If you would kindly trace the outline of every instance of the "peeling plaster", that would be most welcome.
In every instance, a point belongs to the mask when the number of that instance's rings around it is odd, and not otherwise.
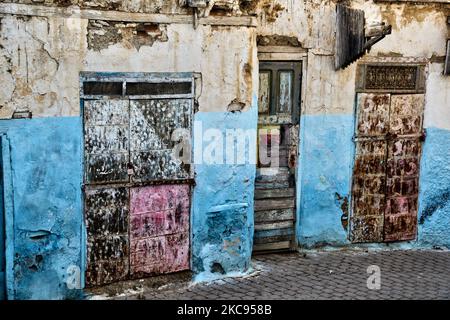
[[[167,34],[167,26],[149,23],[134,23],[110,22],[99,20],[90,20],[88,27],[88,49],[99,51],[107,48],[112,45],[119,43],[127,49],[132,49],[134,48],[139,51],[142,46],[152,46],[155,41],[167,42],[169,40]]]

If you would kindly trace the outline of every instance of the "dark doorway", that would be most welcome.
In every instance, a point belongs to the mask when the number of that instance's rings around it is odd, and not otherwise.
[[[255,227],[253,252],[258,253],[294,249],[296,245],[295,237],[296,197],[295,174],[298,151],[301,81],[301,74],[302,66],[301,62],[283,61],[260,62],[259,80],[260,84],[258,108],[258,162],[255,186]]]

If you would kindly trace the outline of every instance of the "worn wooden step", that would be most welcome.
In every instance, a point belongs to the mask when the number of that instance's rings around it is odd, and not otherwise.
[[[268,222],[282,221],[287,220],[295,220],[295,213],[293,208],[288,208],[288,209],[266,210],[260,211],[256,211],[254,214],[254,219],[255,223]]]
[[[276,198],[283,198],[294,197],[295,195],[295,189],[293,188],[280,188],[278,189],[255,189],[255,199],[257,200],[261,199]]]
[[[265,223],[255,224],[254,229],[256,233],[256,231],[271,230],[275,230],[289,228],[293,228],[294,226],[294,221],[292,220],[288,220],[290,221],[285,221],[270,223]]]
[[[259,245],[264,244],[277,242],[292,241],[293,239],[293,235],[279,235],[279,236],[259,237],[255,237],[253,241],[254,246],[255,245]]]
[[[277,250],[287,250],[291,248],[291,241],[279,241],[281,242],[276,242],[260,244],[255,244],[253,247],[253,251],[256,252],[272,251]]]
[[[254,210],[257,211],[265,211],[269,210],[286,209],[295,208],[295,198],[281,198],[279,199],[274,199],[256,200],[254,204]]]

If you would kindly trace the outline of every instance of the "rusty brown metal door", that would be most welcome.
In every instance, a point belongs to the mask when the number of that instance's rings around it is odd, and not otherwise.
[[[190,268],[190,198],[193,173],[191,165],[173,157],[174,146],[181,140],[173,135],[178,128],[182,134],[192,134],[193,96],[192,82],[178,80],[174,83],[139,83],[130,78],[127,82],[91,82],[84,86],[84,139],[85,171],[84,175],[85,217],[87,232],[87,259],[86,280],[87,286],[101,285],[127,279],[186,270]],[[150,75],[150,81],[155,81]]]
[[[352,200],[353,206],[350,237],[352,242],[385,242],[416,239],[417,229],[419,169],[421,152],[421,142],[423,135],[423,117],[424,95],[418,94],[359,93],[357,101],[356,149],[352,189]]]
[[[295,171],[297,159],[300,105],[301,62],[260,62],[260,73],[258,152],[258,165],[255,186],[255,227],[253,252],[257,253],[278,250],[287,250],[295,248],[295,202],[296,198],[295,187]]]

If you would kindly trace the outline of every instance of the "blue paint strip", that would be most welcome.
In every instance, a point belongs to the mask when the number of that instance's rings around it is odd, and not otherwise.
[[[193,196],[192,233],[192,266],[195,273],[200,274],[196,280],[209,278],[215,271],[215,266],[227,274],[247,271],[250,265],[253,242],[253,208],[254,186],[256,168],[254,164],[195,164],[196,181]],[[241,113],[196,113],[195,118],[196,124],[201,123],[202,130],[194,130],[194,150],[198,161],[198,150],[204,150],[208,143],[203,143],[202,138],[204,132],[209,129],[216,129],[225,137],[226,129],[250,129],[255,130],[257,126],[257,110],[255,97],[254,106],[249,111]],[[250,159],[256,159],[256,154],[249,154]]]
[[[6,236],[4,226],[5,228],[4,217],[4,212],[3,207],[4,209],[3,192],[3,181],[0,181],[0,300],[6,300],[6,270],[5,272],[6,264],[6,256],[5,258],[6,253],[5,240]],[[0,177],[3,177],[3,167],[2,160],[0,157]],[[0,149],[1,151],[1,146],[2,140],[0,136]]]
[[[418,246],[423,247],[437,247],[450,248],[450,131],[436,128],[426,128],[427,136],[423,148],[423,153],[421,163],[419,205],[419,215]]]
[[[81,245],[82,214],[81,207],[81,164],[80,159],[81,133],[81,122],[79,117],[0,121],[0,131],[6,133],[9,143],[10,154],[3,148],[3,161],[12,164],[8,174],[5,168],[5,177],[10,177],[10,183],[5,183],[5,200],[8,200],[7,217],[12,217],[13,221],[7,219],[7,229],[14,233],[7,234],[7,274],[8,298],[13,299],[61,299],[78,297],[80,291],[67,288],[68,268],[76,267],[81,268],[81,252],[85,250]]]
[[[348,244],[347,231],[342,225],[341,221],[342,211],[335,197],[349,197],[350,194],[354,153],[354,144],[352,140],[354,129],[354,115],[304,115],[301,120],[300,135],[300,146],[299,165],[297,175],[300,179],[297,185],[297,237],[299,246],[306,248],[327,245],[343,245]]]
[[[13,192],[12,171],[10,149],[10,145],[8,137],[4,134],[5,130],[0,130],[3,134],[1,138],[2,140],[1,151],[3,171],[3,193],[5,226],[6,236],[5,240],[6,250],[6,287],[7,299],[11,300],[15,299],[14,274],[14,233],[15,235],[14,226],[14,214]]]

